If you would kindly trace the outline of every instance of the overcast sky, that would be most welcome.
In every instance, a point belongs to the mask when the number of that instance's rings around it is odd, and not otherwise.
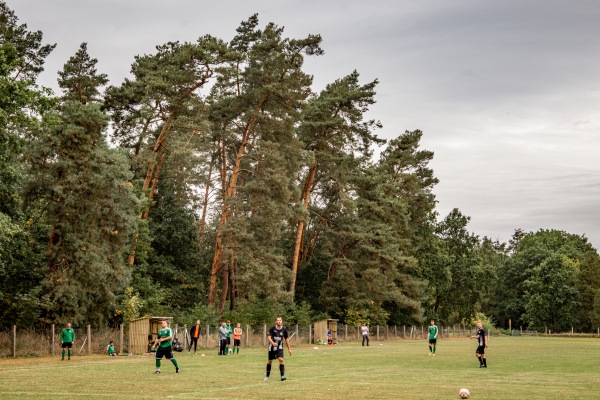
[[[307,60],[306,71],[314,76],[314,91],[356,69],[364,84],[378,78],[377,102],[368,116],[382,121],[381,138],[394,138],[406,130],[423,130],[422,148],[435,152],[431,166],[440,182],[435,189],[441,219],[454,208],[471,217],[470,232],[506,243],[517,228],[526,230],[557,229],[586,236],[597,249],[600,242],[600,1],[510,0],[497,1],[475,0],[374,1],[354,0],[249,1],[161,0],[7,0],[7,4],[30,30],[42,30],[45,42],[57,43],[39,83],[56,88],[57,72],[85,41],[90,55],[98,60],[97,71],[108,74],[111,84],[118,85],[128,74],[134,55],[154,52],[155,46],[170,41],[195,41],[200,35],[211,34],[229,42],[240,22],[257,12],[262,27],[269,21],[285,27],[286,37],[301,38],[310,33],[322,35],[325,55]]]

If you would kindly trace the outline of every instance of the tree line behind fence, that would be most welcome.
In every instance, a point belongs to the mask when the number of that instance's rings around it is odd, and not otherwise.
[[[26,330],[19,330],[15,327],[9,332],[0,332],[0,358],[13,357],[36,357],[52,355],[59,355],[61,350],[60,333],[63,327],[52,326],[46,331]],[[88,325],[84,327],[74,327],[76,338],[72,351],[76,355],[105,354],[108,343],[112,340],[118,353],[128,353],[129,331],[122,325],[117,329],[96,329]],[[371,341],[405,340],[422,340],[428,337],[428,326],[371,326],[369,336]],[[287,326],[292,345],[324,344],[326,339],[315,333],[313,326],[296,326]],[[255,326],[244,325],[241,343],[241,347],[265,347],[268,343],[267,336],[269,325]],[[438,338],[465,338],[475,334],[475,328],[463,325],[440,326]],[[202,329],[202,334],[198,342],[198,349],[218,349],[218,326],[204,325]],[[340,325],[334,335],[336,344],[345,342],[362,340],[362,335],[358,326]],[[510,335],[515,336],[538,335],[558,335],[550,331],[540,332],[520,329],[508,330],[500,330],[493,328],[487,332],[491,335]],[[189,327],[174,325],[173,329],[176,337],[187,351],[190,342]],[[600,336],[600,330],[594,335],[577,333],[572,329],[570,333],[558,333],[562,336]]]

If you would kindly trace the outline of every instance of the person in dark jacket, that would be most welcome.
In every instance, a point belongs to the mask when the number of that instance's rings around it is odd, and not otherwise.
[[[195,325],[190,329],[190,341],[188,349],[188,353],[189,355],[191,350],[192,344],[194,347],[194,354],[196,354],[197,350],[197,345],[198,341],[201,336],[201,327],[200,320],[197,320]]]

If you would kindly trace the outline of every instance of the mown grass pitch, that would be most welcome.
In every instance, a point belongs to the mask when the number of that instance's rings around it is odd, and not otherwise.
[[[491,337],[488,352],[488,369],[479,369],[474,353],[476,341],[464,339],[440,340],[436,357],[428,356],[427,341],[399,341],[378,343],[372,340],[370,347],[361,347],[359,343],[344,343],[339,346],[321,346],[315,351],[312,346],[292,347],[293,356],[285,355],[287,381],[280,382],[278,365],[274,363],[270,381],[263,381],[267,354],[265,349],[241,349],[239,356],[218,357],[216,349],[201,349],[205,357],[176,353],[182,372],[176,375],[174,365],[163,359],[160,375],[154,375],[154,359],[150,357],[75,356],[71,361],[60,361],[60,357],[27,359],[0,359],[0,399],[153,399],[162,398],[185,399],[384,399],[458,399],[458,390],[464,386],[471,391],[471,399],[569,399],[600,398],[600,339],[582,338],[508,337]]]

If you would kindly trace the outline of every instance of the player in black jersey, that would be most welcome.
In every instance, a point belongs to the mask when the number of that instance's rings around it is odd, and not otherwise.
[[[285,381],[286,379],[285,373],[283,343],[285,341],[290,357],[292,354],[287,330],[283,325],[281,317],[277,317],[275,326],[270,328],[268,336],[269,343],[268,352],[268,362],[266,368],[266,376],[263,380],[269,380],[271,369],[272,360],[279,359],[279,366],[281,377],[281,381]]]
[[[481,322],[477,322],[477,336],[471,336],[471,338],[477,338],[478,344],[476,351],[476,355],[479,360],[480,364],[480,368],[487,368],[486,356],[485,355],[485,350],[488,346],[488,342],[487,338],[486,333]]]

